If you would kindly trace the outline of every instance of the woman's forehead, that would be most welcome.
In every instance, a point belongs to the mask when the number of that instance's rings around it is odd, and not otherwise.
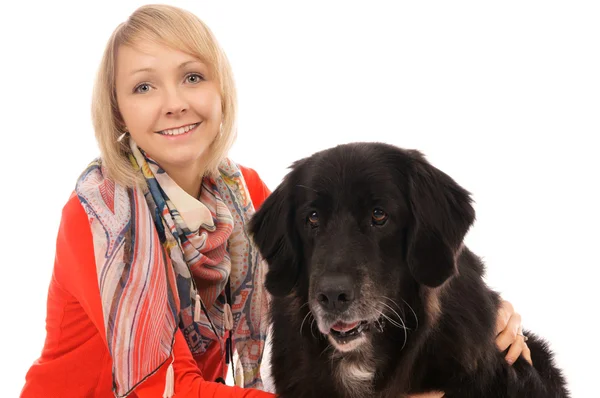
[[[121,45],[117,50],[117,58],[116,60],[118,73],[123,73],[126,75],[131,75],[142,72],[154,72],[164,70],[173,70],[182,69],[188,66],[195,67],[207,67],[207,65],[200,59],[188,53],[162,44],[145,40],[129,45]]]

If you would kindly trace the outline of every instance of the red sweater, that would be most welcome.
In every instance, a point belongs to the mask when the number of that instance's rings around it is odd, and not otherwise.
[[[107,346],[95,261],[92,236],[87,216],[77,197],[73,194],[63,209],[62,218],[58,233],[54,268],[47,299],[46,338],[41,355],[29,369],[20,397],[58,397],[62,398],[75,397],[115,397],[112,388],[112,361]],[[272,394],[256,390],[229,386],[211,381],[222,375],[224,361],[218,345],[214,344],[203,356],[193,357],[182,334],[179,330],[176,334],[173,348],[175,361],[174,366],[175,397],[229,398],[273,398]],[[170,360],[158,371],[139,385],[129,397],[147,398],[162,397],[165,385],[166,373]],[[241,167],[254,206],[258,208],[269,194],[268,189],[253,169]]]

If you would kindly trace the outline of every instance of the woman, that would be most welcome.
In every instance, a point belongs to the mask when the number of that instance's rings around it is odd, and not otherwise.
[[[111,36],[102,59],[93,96],[93,123],[102,156],[87,167],[77,182],[75,191],[64,208],[57,241],[55,265],[48,295],[47,336],[41,356],[30,368],[21,396],[100,397],[118,396],[159,397],[272,397],[261,390],[260,364],[265,343],[267,296],[261,283],[266,269],[245,231],[245,224],[270,192],[256,173],[229,160],[226,155],[235,138],[236,95],[229,63],[209,29],[193,14],[170,6],[144,6],[135,11]],[[520,318],[507,302],[499,319],[499,349],[511,348],[506,356],[513,359],[529,352],[519,335]],[[223,385],[230,363],[237,383],[244,388]]]

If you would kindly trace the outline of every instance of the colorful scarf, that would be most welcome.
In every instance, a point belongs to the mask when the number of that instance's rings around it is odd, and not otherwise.
[[[261,388],[260,367],[267,330],[266,314],[267,298],[263,285],[266,267],[246,232],[245,225],[255,211],[241,172],[228,158],[219,166],[220,176],[214,179],[204,177],[199,201],[190,196],[172,181],[166,173],[131,140],[131,163],[144,175],[148,190],[128,189],[103,177],[103,167],[99,159],[91,163],[78,180],[76,192],[88,215],[93,237],[97,271],[108,346],[113,362],[113,383],[116,397],[127,396],[140,383],[171,358],[175,332],[181,330],[193,355],[202,355],[211,344],[219,344],[224,353],[226,333],[231,329],[237,353],[236,376],[244,387]],[[228,304],[224,290],[229,280],[232,302]]]

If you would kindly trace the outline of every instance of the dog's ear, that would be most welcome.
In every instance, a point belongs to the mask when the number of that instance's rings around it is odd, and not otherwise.
[[[417,151],[407,151],[409,162],[408,184],[409,192],[409,200],[414,219],[414,225],[409,231],[407,244],[407,260],[409,268],[414,278],[420,283],[430,287],[436,287],[440,285],[456,273],[456,260],[464,238],[475,219],[475,212],[471,204],[470,193],[457,184],[453,179],[427,162],[422,154]]]
[[[299,236],[295,229],[294,220],[295,215],[293,205],[292,187],[289,174],[284,180],[267,198],[252,218],[249,225],[249,231],[262,256],[268,264],[268,271],[266,277],[265,285],[270,294],[274,296],[284,296],[290,293],[297,283],[300,269],[301,254]]]

